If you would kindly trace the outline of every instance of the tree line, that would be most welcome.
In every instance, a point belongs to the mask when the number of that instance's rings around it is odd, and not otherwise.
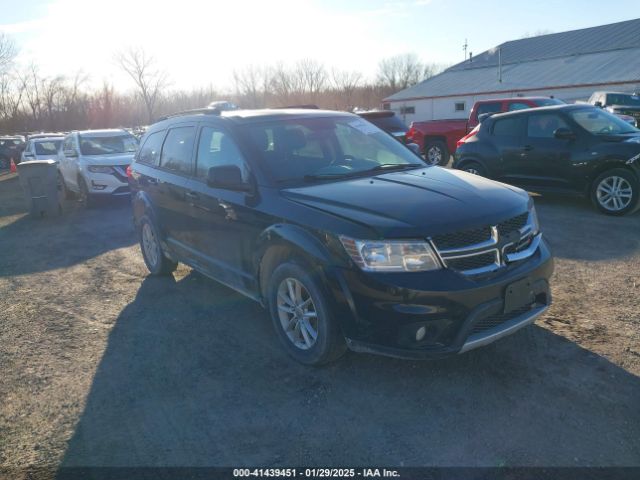
[[[42,131],[66,131],[76,129],[120,127],[130,127],[148,124],[162,115],[205,106],[215,100],[228,100],[243,108],[264,108],[308,104],[314,104],[322,108],[344,110],[379,108],[383,98],[432,76],[443,69],[441,65],[423,63],[412,52],[380,60],[375,79],[366,79],[361,72],[329,68],[314,59],[302,59],[289,64],[280,62],[264,66],[250,66],[232,71],[232,86],[225,90],[212,86],[188,89],[173,88],[169,72],[160,68],[155,58],[142,48],[131,48],[117,53],[112,60],[115,66],[125,72],[130,80],[130,88],[125,91],[118,90],[105,80],[100,87],[90,86],[88,76],[81,72],[70,75],[47,76],[42,74],[36,64],[18,66],[19,53],[13,40],[5,34],[0,34],[0,134]]]

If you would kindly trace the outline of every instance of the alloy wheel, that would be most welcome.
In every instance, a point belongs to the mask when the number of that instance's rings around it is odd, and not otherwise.
[[[440,148],[436,146],[431,146],[427,151],[426,159],[428,164],[431,165],[438,165],[441,163],[442,159],[442,152]]]
[[[631,185],[625,178],[618,176],[611,176],[605,178],[598,184],[596,192],[596,197],[599,204],[606,210],[614,212],[622,210],[628,207],[632,200],[633,196],[633,190]]]
[[[318,314],[312,298],[309,292],[306,288],[299,280],[290,277],[285,279],[278,285],[277,296],[277,306],[278,314],[282,327],[288,338],[296,347],[302,350],[307,350],[313,347],[317,340],[318,334]]]
[[[142,229],[142,243],[144,250],[145,255],[150,264],[154,266],[158,264],[157,263],[159,258],[159,245],[156,238],[152,228],[149,223],[144,223]]]

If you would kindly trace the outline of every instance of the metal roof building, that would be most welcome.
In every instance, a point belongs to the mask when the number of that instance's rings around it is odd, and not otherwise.
[[[475,100],[495,97],[551,95],[569,102],[588,98],[594,90],[632,91],[640,89],[640,18],[613,24],[511,41],[507,42],[452,67],[439,74],[389,97],[384,100],[385,106],[403,115],[406,121],[467,117]]]

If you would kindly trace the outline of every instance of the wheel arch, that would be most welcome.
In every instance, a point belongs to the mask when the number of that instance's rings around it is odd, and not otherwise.
[[[640,182],[640,176],[637,170],[630,165],[626,163],[626,159],[612,157],[607,159],[596,167],[588,174],[585,189],[585,194],[589,195],[593,186],[593,184],[597,178],[608,170],[621,169],[628,171]]]
[[[322,281],[326,283],[325,272],[325,267],[335,262],[335,257],[321,241],[309,231],[299,226],[288,224],[276,224],[263,231],[258,240],[253,261],[255,274],[258,284],[258,290],[264,302],[268,281],[273,271],[279,263],[288,258],[298,257],[307,262],[313,267],[318,267],[322,275]]]

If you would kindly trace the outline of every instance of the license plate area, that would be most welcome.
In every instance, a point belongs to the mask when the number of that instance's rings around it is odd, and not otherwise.
[[[504,313],[508,313],[522,307],[533,303],[535,299],[535,295],[532,288],[532,283],[530,278],[526,278],[510,284],[506,287],[504,301]]]

